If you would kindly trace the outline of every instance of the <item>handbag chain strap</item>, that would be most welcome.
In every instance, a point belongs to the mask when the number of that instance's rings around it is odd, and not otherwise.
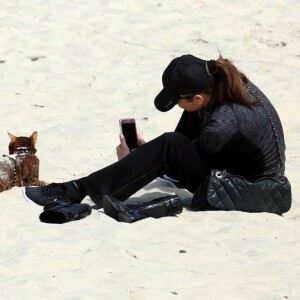
[[[280,148],[277,131],[276,130],[275,125],[271,116],[266,106],[261,100],[258,96],[250,86],[248,86],[249,91],[254,95],[256,99],[261,105],[265,111],[268,116],[269,119],[273,130],[277,146],[277,150],[278,152],[281,169],[282,173],[281,176],[281,180],[284,180],[285,176],[285,166],[283,162],[282,155],[280,149]]]

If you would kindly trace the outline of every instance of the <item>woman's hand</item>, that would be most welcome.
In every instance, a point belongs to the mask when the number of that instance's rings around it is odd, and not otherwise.
[[[120,143],[116,148],[116,149],[118,160],[120,160],[122,159],[130,153],[130,149],[129,149],[124,136],[123,134],[119,134]]]
[[[140,146],[146,143],[146,142],[142,137],[142,136],[138,134],[137,136],[138,140],[138,146]]]
[[[116,148],[116,149],[118,160],[120,160],[122,159],[130,153],[130,149],[129,149],[124,136],[122,134],[119,135],[120,143]],[[138,140],[138,146],[140,146],[146,143],[142,136],[138,134],[137,138]]]

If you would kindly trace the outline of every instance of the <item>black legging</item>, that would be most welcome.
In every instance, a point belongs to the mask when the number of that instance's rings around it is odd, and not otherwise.
[[[174,132],[166,133],[141,146],[119,161],[111,165],[93,173],[79,180],[81,182],[87,193],[95,203],[99,202],[105,194],[113,196],[122,201],[126,200],[137,191],[156,178],[165,174],[180,181],[186,189],[193,193],[208,174],[210,169],[208,160],[205,156],[200,154],[191,141],[181,134]]]

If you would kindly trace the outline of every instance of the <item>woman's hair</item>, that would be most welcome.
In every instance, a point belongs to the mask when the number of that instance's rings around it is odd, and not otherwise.
[[[227,59],[225,59],[220,55],[216,62],[216,70],[213,75],[213,81],[212,85],[207,88],[202,92],[206,94],[212,94],[213,90],[215,91],[217,104],[221,104],[224,98],[229,99],[234,102],[247,106],[255,105],[255,101],[247,97],[247,85],[249,81],[245,74],[239,71],[231,61]]]

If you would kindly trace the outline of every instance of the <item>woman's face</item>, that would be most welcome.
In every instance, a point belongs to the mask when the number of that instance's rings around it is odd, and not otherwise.
[[[177,103],[179,107],[183,109],[189,111],[187,112],[192,112],[197,111],[204,107],[208,104],[209,99],[203,95],[199,94],[195,94],[192,99],[188,99],[184,98],[180,99]]]

